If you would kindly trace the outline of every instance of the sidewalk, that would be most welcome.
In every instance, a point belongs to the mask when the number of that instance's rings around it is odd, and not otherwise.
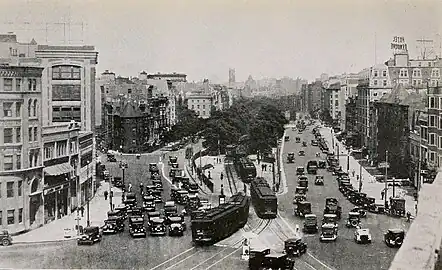
[[[214,190],[213,194],[217,194],[217,195],[221,194],[221,183],[224,187],[224,194],[228,197],[232,196],[229,186],[225,170],[224,159],[225,161],[225,156],[223,155],[220,156],[204,156],[195,160],[195,163],[198,168],[201,164],[201,167],[206,168],[203,172],[207,178],[210,174],[211,179],[214,184]],[[207,189],[208,193],[211,193],[204,184],[202,185]],[[221,182],[221,172],[223,175],[223,179]]]
[[[77,212],[74,212],[69,215],[26,233],[18,235],[13,237],[13,244],[26,243],[51,242],[70,240],[75,239],[76,233],[75,227],[77,224]],[[102,226],[107,218],[107,213],[110,209],[109,196],[107,200],[104,199],[104,191],[109,191],[109,183],[102,181],[100,186],[95,195],[91,200],[89,204],[90,212],[90,224],[93,226]],[[122,203],[121,198],[122,193],[120,189],[113,187],[112,190],[114,194],[113,203],[116,206]],[[85,209],[84,213],[84,217],[80,217],[79,225],[85,227],[86,227],[87,219],[87,206],[83,205]],[[71,229],[71,238],[65,238],[65,229]]]
[[[258,165],[257,156],[255,155],[249,155],[248,157],[254,164],[256,169],[257,177],[262,177],[266,179],[271,188],[274,186],[273,180],[272,163],[264,162],[260,161],[260,162]],[[266,169],[264,171],[264,167],[265,165]],[[276,180],[276,174],[275,176],[275,182]],[[275,166],[276,168],[276,164],[275,162]]]
[[[361,166],[357,160],[352,156],[350,154],[349,161],[349,172],[350,181],[354,188],[359,188],[359,182],[357,177],[361,171],[362,171],[362,192],[366,193],[369,196],[376,198],[376,203],[384,203],[384,200],[381,200],[381,191],[385,188],[385,184],[376,181],[376,177],[372,175],[362,166],[362,170],[361,170]],[[406,190],[401,187],[395,186],[395,195],[405,198],[405,204],[406,211],[409,211],[414,217],[416,212],[415,209],[415,205],[416,203],[413,197],[407,194]],[[348,152],[345,146],[334,137],[334,143],[339,145],[340,155],[339,161],[341,166],[343,170],[347,172],[347,162]],[[320,133],[326,141],[331,151],[336,152],[337,148],[331,145],[332,141],[331,128],[320,127]],[[388,189],[386,195],[388,199],[393,193],[393,188],[391,185]],[[355,172],[353,177],[353,171]]]

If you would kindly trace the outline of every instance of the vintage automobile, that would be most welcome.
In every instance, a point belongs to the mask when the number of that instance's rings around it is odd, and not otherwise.
[[[134,218],[134,220],[132,222],[131,226],[129,226],[129,232],[132,237],[146,237],[147,235],[146,230],[144,226],[144,220],[141,218]]]
[[[295,204],[301,201],[305,201],[306,199],[306,193],[307,191],[305,187],[296,186],[295,194],[293,202]]]
[[[389,212],[391,215],[398,216],[405,216],[406,213],[405,208],[405,200],[404,198],[396,197],[391,197],[390,200]]]
[[[89,226],[91,227],[86,227],[83,229],[83,233],[81,234],[77,240],[77,244],[79,245],[88,244],[92,245],[93,244],[96,242],[100,242],[102,238],[102,235],[99,227],[97,226]]]
[[[350,228],[354,228],[359,227],[360,223],[360,216],[359,212],[349,212],[348,214],[348,218],[346,224],[347,227]]]
[[[295,139],[296,143],[300,143],[301,142],[301,138],[300,137],[296,137]]]
[[[124,204],[120,204],[116,206],[115,205],[114,212],[117,212],[118,216],[119,215],[124,219],[125,219],[127,215],[126,210],[127,212],[127,206]]]
[[[177,211],[177,206],[176,206],[174,201],[166,201],[164,207],[164,213],[165,217],[168,217],[169,215],[176,214],[178,210]]]
[[[155,203],[161,203],[163,202],[162,195],[160,190],[153,190],[151,193],[151,194],[154,198]]]
[[[322,175],[318,175],[315,177],[315,181],[314,183],[315,185],[319,185],[323,186],[324,184],[324,177]]]
[[[308,214],[304,216],[303,231],[303,232],[308,233],[315,233],[318,231],[317,216],[314,214]]]
[[[295,161],[295,154],[293,152],[289,152],[287,155],[287,163],[294,163]]]
[[[138,207],[133,207],[129,209],[131,211],[128,211],[128,218],[133,217],[142,217],[142,218],[144,217],[143,210],[142,208]]]
[[[328,197],[325,201],[324,215],[327,214],[335,214],[339,220],[341,217],[342,212],[342,208],[339,204],[339,202],[337,199],[332,197]]]
[[[177,163],[172,163],[171,166],[171,168],[178,169],[179,168],[179,164]]]
[[[336,227],[338,227],[338,219],[336,214],[324,214],[322,221],[322,225],[326,224],[330,224]]]
[[[168,232],[169,236],[183,236],[184,234],[184,229],[182,223],[170,223],[168,226]]]
[[[178,157],[176,156],[169,156],[168,165],[170,165],[174,163],[177,163],[178,161]]]
[[[7,246],[12,244],[12,238],[7,230],[4,230],[0,232],[0,242],[3,246]]]
[[[124,204],[127,206],[135,206],[136,204],[136,195],[133,193],[127,193],[125,197]]]
[[[149,223],[149,227],[150,235],[166,235],[166,228],[165,221],[163,218],[155,217],[157,218],[152,218]]]
[[[157,163],[150,163],[149,166],[149,171],[151,174],[154,173],[159,173],[159,169],[157,165]]]
[[[284,251],[287,255],[292,256],[299,256],[307,252],[307,244],[303,242],[301,238],[299,237],[295,237],[297,238],[290,238],[284,241]]]
[[[294,269],[294,261],[289,258],[287,254],[274,252],[271,254],[269,249],[262,252],[256,251],[254,250],[250,252],[250,256],[248,264],[249,264],[249,269],[253,270],[266,269]]]
[[[311,143],[312,146],[318,146],[318,141],[316,140],[312,140]]]
[[[151,221],[156,218],[160,218],[160,212],[156,211],[155,212],[151,212],[147,213],[148,226],[150,226]]]
[[[102,229],[102,233],[105,234],[113,234],[124,231],[124,224],[123,220],[116,216],[109,216],[107,220],[104,221],[105,224],[103,225]]]
[[[376,203],[376,199],[373,197],[367,196],[366,201],[363,207],[366,210],[371,211],[371,209],[374,209]]]
[[[337,239],[338,231],[338,227],[333,225],[334,224],[323,224],[321,227],[320,242],[329,241],[334,241]]]
[[[363,228],[365,229],[357,229],[354,234],[354,239],[356,243],[361,244],[366,244],[371,243],[372,239],[372,237],[370,233],[369,229]]]
[[[367,212],[364,208],[360,207],[355,207],[349,212],[354,212],[359,213],[359,214],[361,218],[365,218],[367,216]]]
[[[109,218],[114,217],[122,221],[123,223],[124,221],[124,220],[126,216],[125,217],[125,212],[117,210],[117,208],[115,208],[114,211],[108,211],[107,213],[107,217]]]
[[[299,156],[305,156],[305,151],[304,150],[300,150],[298,153]]]
[[[177,193],[180,189],[176,186],[175,185],[171,187],[170,194],[171,199],[175,201],[177,196]]]
[[[144,197],[143,195],[143,205],[142,207],[144,211],[151,212],[155,211],[156,207],[155,200],[153,196],[149,195],[145,195]]]
[[[318,168],[320,169],[324,169],[328,166],[327,165],[326,161],[322,160],[319,160],[318,163]]]
[[[397,228],[399,229],[389,229],[384,235],[384,241],[388,247],[400,247],[402,244],[405,237],[405,232],[403,229]]]
[[[298,166],[296,170],[296,175],[304,175],[305,173],[305,168],[302,166]]]
[[[154,179],[156,180],[152,180],[152,186],[153,184],[156,188],[156,190],[158,190],[162,191],[163,189],[163,184],[161,180],[159,179]]]
[[[186,205],[188,200],[188,195],[189,195],[188,191],[184,190],[180,190],[177,192],[176,201],[177,203],[182,205]]]
[[[183,215],[181,214],[173,214],[165,218],[167,219],[165,220],[166,224],[179,223],[182,225],[184,231],[185,230],[187,229],[187,226]]]
[[[296,205],[295,203],[294,215],[297,216],[303,217],[308,214],[311,214],[312,212],[311,207],[311,203],[306,201],[300,201],[299,203],[298,201]]]
[[[300,178],[298,181],[298,186],[300,187],[304,187],[307,192],[308,190],[308,182],[307,178]]]
[[[201,202],[199,197],[198,194],[194,193],[196,194],[189,194],[188,197],[188,201],[186,205],[185,206],[186,211],[189,212],[196,210],[201,206]]]

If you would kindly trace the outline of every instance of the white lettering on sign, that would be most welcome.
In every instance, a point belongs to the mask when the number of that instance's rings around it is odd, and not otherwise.
[[[393,37],[393,42],[391,44],[391,48],[394,52],[401,51],[408,51],[407,45],[405,41],[405,38],[400,36],[397,36]]]

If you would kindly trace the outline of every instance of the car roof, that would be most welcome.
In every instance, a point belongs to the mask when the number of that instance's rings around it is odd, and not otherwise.
[[[389,229],[388,231],[395,234],[402,233],[404,233],[404,230],[399,228],[392,228],[394,229]]]
[[[332,224],[331,224],[325,223],[327,224],[324,224],[320,227],[325,228],[334,228],[336,227]]]
[[[369,233],[369,229],[367,228],[363,228],[365,229],[357,229],[357,232],[361,234],[368,234]]]
[[[318,217],[314,214],[307,214],[303,217],[306,218],[315,218]]]
[[[324,217],[337,217],[337,215],[335,214],[324,214]]]

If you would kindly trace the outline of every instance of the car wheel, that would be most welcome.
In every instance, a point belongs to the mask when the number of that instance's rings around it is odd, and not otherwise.
[[[10,240],[6,239],[3,239],[2,241],[2,245],[5,246],[11,245],[10,244]]]

